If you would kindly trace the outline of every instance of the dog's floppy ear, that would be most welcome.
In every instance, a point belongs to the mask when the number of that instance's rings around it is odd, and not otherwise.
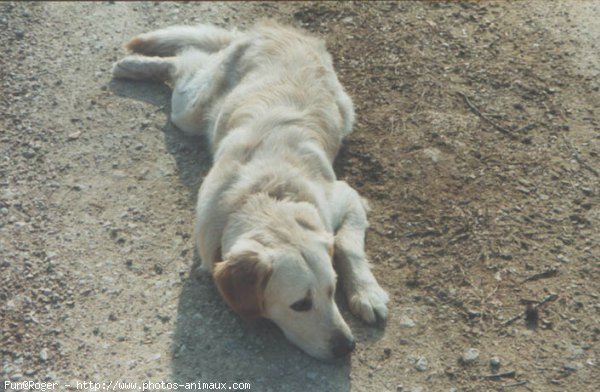
[[[272,273],[272,265],[268,262],[262,260],[257,252],[251,251],[242,252],[228,255],[227,260],[215,264],[213,275],[214,280],[219,291],[229,306],[244,319],[249,320],[255,319],[262,315],[263,311],[263,301],[264,291],[268,281]]]

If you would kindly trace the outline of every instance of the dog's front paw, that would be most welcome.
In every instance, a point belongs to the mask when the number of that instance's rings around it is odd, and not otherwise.
[[[346,291],[349,305],[352,313],[361,318],[368,323],[372,324],[376,322],[384,323],[387,318],[387,305],[389,298],[387,294],[379,285],[375,280],[364,282],[356,282]]]

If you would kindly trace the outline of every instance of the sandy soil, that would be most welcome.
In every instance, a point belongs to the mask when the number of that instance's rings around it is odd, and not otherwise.
[[[599,230],[600,114],[599,74],[600,4],[592,1],[528,2],[514,3],[149,3],[0,3],[0,380],[57,381],[63,390],[79,381],[250,382],[252,391],[593,391],[600,383],[598,338],[600,334],[600,234]],[[355,101],[359,122],[336,162],[336,172],[369,199],[373,208],[367,246],[376,276],[391,295],[390,319],[385,330],[368,327],[345,312],[360,343],[350,359],[328,363],[312,359],[291,345],[267,322],[244,326],[223,304],[209,278],[196,272],[191,232],[196,191],[211,162],[201,139],[187,138],[168,121],[170,91],[165,85],[111,81],[110,65],[124,54],[121,44],[133,35],[168,25],[207,22],[225,26],[250,26],[258,17],[272,17],[302,27],[326,39],[342,81]]]

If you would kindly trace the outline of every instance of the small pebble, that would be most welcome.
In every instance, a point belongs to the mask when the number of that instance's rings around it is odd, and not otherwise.
[[[70,141],[72,141],[78,139],[82,132],[79,130],[76,131],[71,133],[67,136],[67,140]]]
[[[495,356],[490,358],[490,365],[492,368],[496,368],[496,369],[500,367],[501,365],[501,361],[499,357],[498,357]]]
[[[11,377],[10,378],[11,381],[17,381],[21,379],[22,378],[22,374],[20,373],[13,373]]]
[[[462,358],[463,363],[467,364],[471,364],[475,362],[479,357],[480,353],[478,349],[473,348],[469,348],[463,353]]]
[[[576,363],[568,363],[563,366],[565,370],[573,372],[578,371],[581,366],[580,364]]]
[[[31,159],[31,158],[35,157],[36,153],[35,152],[33,149],[28,149],[22,152],[22,156],[27,159]]]
[[[411,328],[415,326],[416,325],[414,321],[410,318],[406,316],[401,316],[400,320],[399,325],[401,328]]]
[[[581,186],[581,191],[587,196],[592,196],[594,192],[592,188],[582,187]]]
[[[426,358],[425,357],[421,357],[416,361],[415,366],[416,370],[420,371],[422,372],[427,370],[428,366],[428,362]]]
[[[25,33],[23,30],[16,30],[15,33],[16,38],[21,39],[24,37]]]
[[[45,375],[47,376],[44,377],[44,381],[52,381],[57,380],[57,376],[56,373],[52,372],[49,373]]]
[[[440,150],[439,150],[435,148],[427,148],[423,150],[424,155],[434,163],[438,163],[440,160],[440,154],[441,154]]]
[[[579,358],[583,357],[585,353],[583,349],[579,347],[576,347],[571,350],[571,357],[574,358]]]
[[[565,264],[570,262],[570,260],[564,255],[560,254],[556,256],[557,260],[561,262],[561,263],[565,263]]]
[[[46,362],[48,359],[48,352],[46,348],[45,348],[41,350],[39,354],[39,357],[41,361]]]

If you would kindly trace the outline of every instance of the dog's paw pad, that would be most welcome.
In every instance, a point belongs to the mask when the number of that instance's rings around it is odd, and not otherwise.
[[[373,324],[377,322],[384,322],[387,318],[387,303],[389,302],[389,298],[386,292],[375,282],[364,285],[360,285],[357,289],[350,292],[348,298],[350,309],[355,315],[361,318],[368,323]]]

